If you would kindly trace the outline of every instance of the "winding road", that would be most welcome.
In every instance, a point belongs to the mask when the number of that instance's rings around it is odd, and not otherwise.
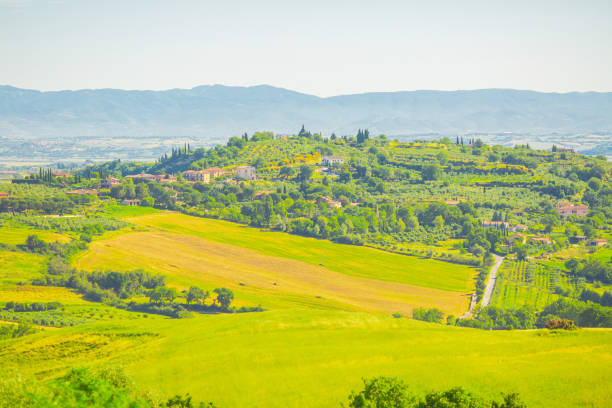
[[[494,289],[497,277],[497,272],[503,261],[504,257],[494,254],[493,255],[495,259],[495,262],[490,272],[488,280],[484,291],[483,296],[481,303],[482,307],[488,306]]]

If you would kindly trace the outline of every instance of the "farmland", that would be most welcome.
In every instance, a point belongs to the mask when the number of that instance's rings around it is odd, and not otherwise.
[[[21,375],[47,385],[74,367],[124,367],[141,391],[163,398],[188,393],[199,401],[212,401],[220,407],[306,407],[339,406],[364,377],[391,376],[405,380],[417,395],[460,386],[487,400],[499,398],[501,392],[517,392],[529,407],[554,406],[562,394],[566,406],[604,406],[610,399],[612,345],[609,266],[608,165],[600,159],[555,152],[536,151],[526,146],[509,149],[472,140],[400,143],[380,136],[369,140],[361,129],[357,138],[324,139],[302,129],[299,136],[279,137],[265,132],[232,140],[211,150],[182,147],[152,163],[112,162],[89,166],[68,177],[42,169],[21,182],[0,185],[0,262],[0,321],[23,328],[21,337],[0,338],[0,367],[7,376]],[[489,307],[477,307],[494,254],[505,256]],[[583,216],[561,216],[562,199],[591,205]],[[188,173],[216,166],[225,173],[208,180],[186,180]],[[238,165],[253,164],[258,178],[244,181],[232,173]],[[321,157],[332,154],[347,161],[340,166],[323,166]],[[545,329],[557,322],[581,327],[577,330]],[[466,314],[472,296],[477,306]]]
[[[189,284],[224,285],[265,307],[283,304],[287,306],[303,304],[370,311],[408,313],[414,307],[420,305],[436,306],[448,313],[460,314],[467,309],[468,295],[474,273],[470,267],[433,261],[437,271],[435,275],[426,273],[432,261],[392,254],[367,248],[333,244],[327,241],[292,236],[276,232],[267,232],[222,221],[195,218],[175,213],[162,213],[153,215],[128,218],[130,222],[149,229],[141,232],[122,234],[108,240],[97,241],[75,261],[75,266],[86,270],[116,268],[128,270],[140,267],[162,273],[181,288],[188,288]]]

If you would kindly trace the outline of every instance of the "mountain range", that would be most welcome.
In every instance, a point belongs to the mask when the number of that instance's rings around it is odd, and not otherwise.
[[[505,89],[491,89],[456,91],[418,91],[365,93],[324,98],[265,85],[248,87],[212,85],[185,89],[175,89],[160,91],[123,90],[111,89],[42,92],[0,85],[0,138],[31,140],[59,137],[130,137],[183,137],[201,140],[217,140],[256,130],[269,130],[279,133],[296,133],[303,124],[312,131],[339,134],[354,134],[358,128],[369,128],[373,134],[384,133],[390,136],[432,133],[445,135],[475,133],[566,134],[612,132],[612,93],[589,92],[553,93]]]

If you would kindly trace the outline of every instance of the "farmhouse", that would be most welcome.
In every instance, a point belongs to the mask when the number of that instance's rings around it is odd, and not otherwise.
[[[461,202],[458,200],[447,200],[446,199],[445,204],[451,206],[455,206],[459,204]]]
[[[606,245],[607,244],[607,240],[603,239],[593,239],[587,242],[588,245],[591,246],[601,247]]]
[[[208,172],[210,176],[210,178],[215,178],[223,176],[225,173],[226,172],[222,169],[217,167],[211,167],[204,170]]]
[[[250,166],[240,166],[236,168],[236,175],[238,179],[250,180],[254,180],[256,177],[256,170],[254,167]]]
[[[154,178],[155,181],[161,183],[169,183],[176,182],[177,180],[175,176],[166,174],[164,175],[155,175]]]
[[[185,180],[190,181],[194,181],[192,182],[199,181],[205,183],[209,183],[210,181],[210,174],[208,171],[204,170],[188,170],[182,173]]]
[[[150,174],[141,173],[141,174],[134,175],[130,175],[126,176],[126,178],[130,178],[134,180],[141,180],[156,181],[156,177],[160,177]]]
[[[556,208],[560,215],[567,217],[573,215],[580,217],[583,217],[587,215],[589,207],[585,205],[568,205],[563,205]]]
[[[323,156],[321,160],[321,164],[328,166],[340,165],[344,164],[344,158],[340,156]]]
[[[100,183],[100,187],[104,189],[109,189],[113,187],[114,185],[118,185],[122,183],[119,179],[111,177],[107,177],[107,178],[101,180]]]
[[[141,200],[139,199],[123,199],[121,202],[122,205],[132,206],[136,206],[141,204]]]

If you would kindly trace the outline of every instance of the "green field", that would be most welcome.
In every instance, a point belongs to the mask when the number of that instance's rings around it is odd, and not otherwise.
[[[0,368],[45,379],[60,375],[72,366],[124,365],[140,388],[165,396],[188,392],[197,400],[212,401],[221,407],[339,407],[351,390],[361,387],[361,378],[382,375],[399,376],[419,394],[460,385],[484,398],[499,398],[501,391],[518,392],[529,407],[559,407],[559,396],[563,394],[563,407],[606,406],[611,399],[612,331],[608,329],[585,329],[565,333],[543,330],[517,331],[488,331],[427,323],[390,316],[395,311],[408,316],[414,306],[438,307],[446,312],[458,314],[467,308],[468,293],[472,290],[475,270],[469,267],[252,228],[227,222],[193,217],[169,212],[116,210],[114,216],[123,216],[136,227],[111,232],[93,241],[90,248],[72,261],[77,268],[122,270],[140,268],[165,274],[170,284],[182,289],[195,284],[207,289],[220,286],[230,287],[236,293],[236,305],[261,305],[267,310],[259,313],[196,315],[189,319],[174,319],[120,310],[97,303],[87,302],[66,288],[15,286],[16,279],[25,280],[38,276],[47,264],[43,256],[7,251],[0,260],[11,263],[2,276],[6,284],[0,294],[1,301],[61,301],[70,317],[85,321],[77,326],[47,329],[34,335],[0,342]],[[535,276],[534,284],[542,286],[544,280]]]
[[[165,394],[189,393],[198,399],[211,400],[223,407],[339,407],[351,390],[360,387],[360,378],[378,375],[394,375],[404,379],[419,393],[461,385],[484,397],[498,398],[501,390],[519,392],[530,407],[559,406],[559,395],[563,395],[563,407],[606,406],[612,396],[609,385],[612,380],[612,338],[610,330],[581,330],[576,333],[558,333],[543,331],[486,331],[445,326],[359,313],[295,309],[236,315],[203,315],[190,319],[177,320],[156,318],[115,321],[111,323],[97,323],[41,333],[20,341],[6,341],[0,352],[0,364],[7,369],[17,368],[25,373],[43,377],[60,373],[69,366],[112,363],[123,364],[141,387]]]

